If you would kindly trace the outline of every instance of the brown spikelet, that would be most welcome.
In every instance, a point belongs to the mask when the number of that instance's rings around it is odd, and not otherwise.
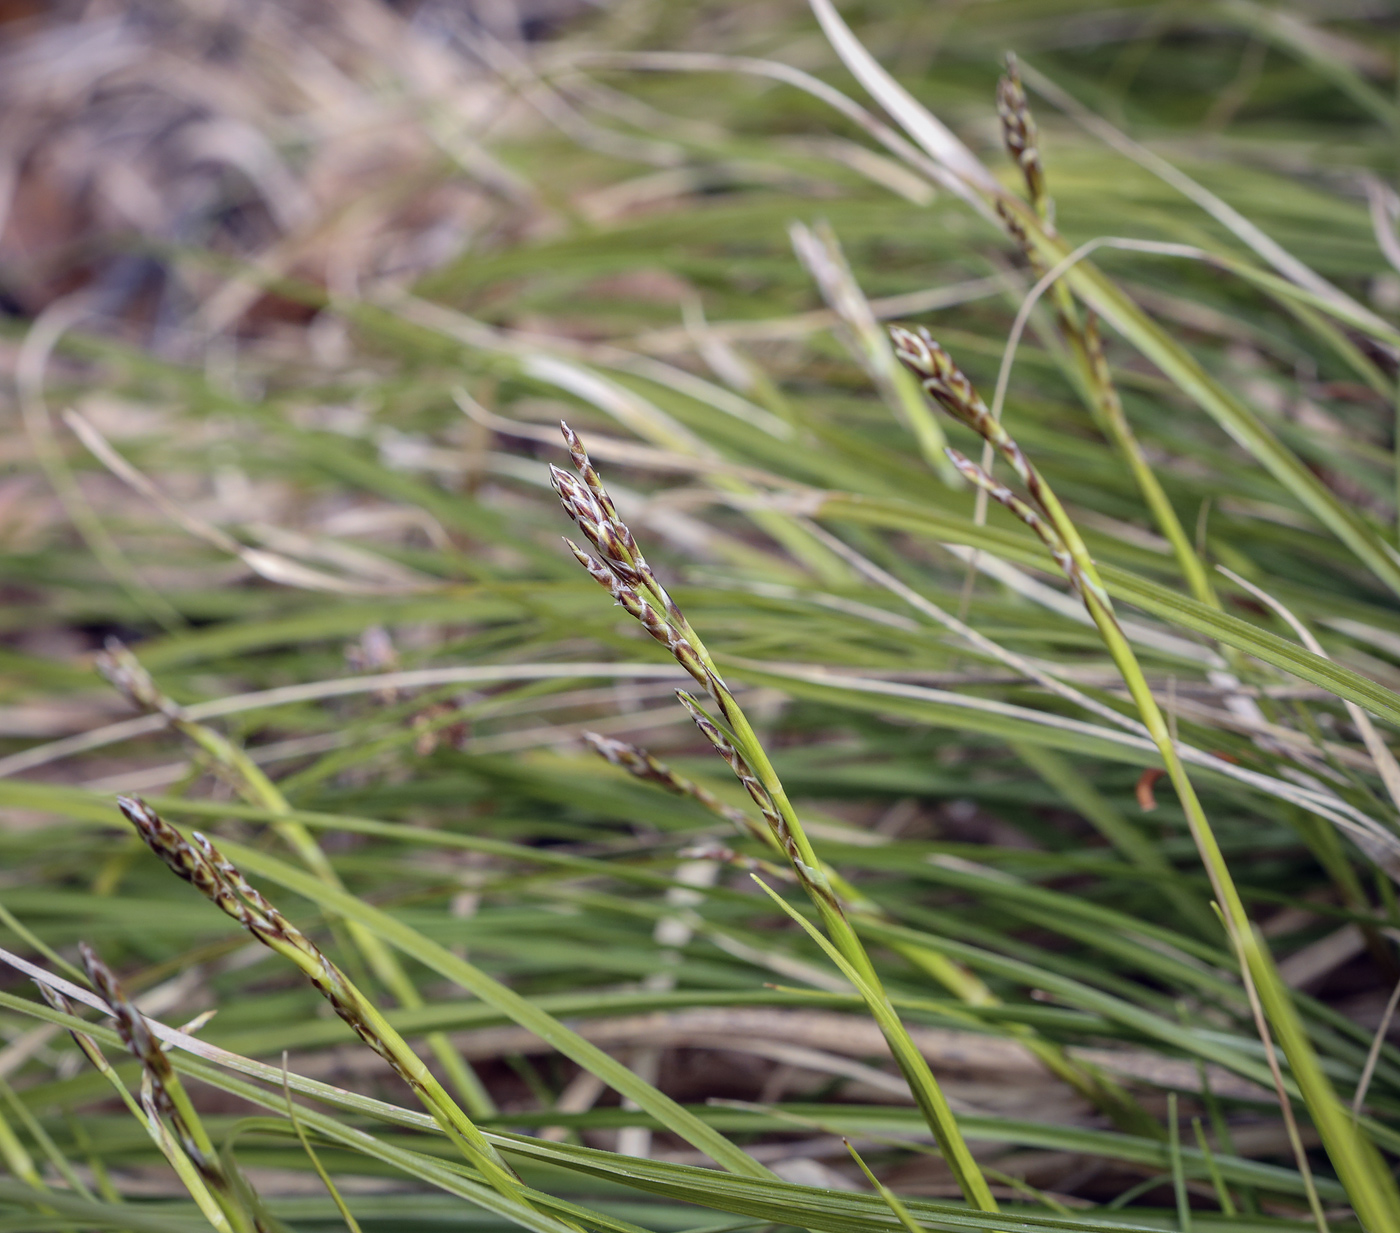
[[[173,871],[190,883],[228,915],[264,942],[285,941],[315,949],[243,876],[206,836],[196,832],[193,844],[162,819],[142,800],[122,797],[118,799],[119,807],[147,844]]]
[[[565,422],[561,420],[560,427],[573,462],[577,470],[606,518],[611,521],[618,521],[617,511],[588,455],[581,439]]]
[[[152,1076],[163,1109],[169,1105],[162,1082],[171,1075],[171,1065],[161,1045],[151,1033],[144,1018],[127,996],[113,973],[86,942],[78,943],[84,970],[93,986],[111,1010],[119,1034],[129,1050]]]
[[[762,839],[762,833],[749,815],[721,801],[705,788],[683,776],[642,748],[592,732],[583,732],[583,738],[595,752],[612,764],[626,770],[638,779],[655,784],[677,795],[688,797],[755,838]]]
[[[611,594],[615,602],[640,623],[645,631],[668,650],[680,665],[702,685],[709,689],[709,674],[701,658],[689,641],[676,629],[632,586],[619,577],[615,571],[604,566],[567,538],[566,543],[575,557],[593,578]]]
[[[997,91],[997,109],[1001,122],[1004,143],[1010,156],[1021,171],[1031,203],[1040,217],[1048,220],[1050,207],[1039,148],[1038,128],[1030,110],[1014,54],[1007,53],[1005,73],[999,81]]]
[[[233,895],[239,905],[237,919],[253,932],[268,935],[294,944],[309,951],[318,953],[312,943],[283,916],[242,874],[203,833],[193,832],[193,839],[201,854],[214,873],[223,892]]]
[[[699,729],[729,766],[754,801],[787,855],[796,860],[796,850],[787,825],[771,796],[730,740],[707,716],[695,698],[683,691],[677,691],[677,697]]]
[[[370,1028],[348,981],[335,965],[261,894],[206,836],[196,832],[192,844],[141,801],[122,797],[118,804],[146,842],[170,868],[201,891],[212,902],[265,945],[297,964],[338,1014],[368,1044],[383,1056],[389,1057],[382,1040]]]
[[[126,645],[113,635],[104,640],[104,650],[96,656],[94,662],[100,674],[120,693],[141,710],[164,714],[170,718],[179,718],[180,708],[159,690],[150,674]]]
[[[682,633],[689,628],[681,611],[645,559],[630,529],[618,514],[616,507],[590,460],[578,434],[561,420],[560,427],[579,475],[575,477],[559,467],[550,466],[551,482],[559,496],[564,510],[601,557],[601,566],[624,584],[647,596],[664,614],[664,620]],[[586,566],[598,581],[603,581],[592,567]],[[572,551],[583,561],[578,549],[571,544]]]
[[[945,452],[961,474],[1011,512],[1034,532],[1048,548],[1057,565],[1077,592],[1083,593],[1082,573],[1059,535],[1041,515],[1016,493],[987,474],[982,468],[955,449],[949,448]]]
[[[630,579],[635,578],[646,566],[637,549],[635,539],[626,524],[619,518],[614,504],[602,485],[595,469],[589,464],[583,481],[556,466],[550,466],[551,481],[565,511],[594,546],[600,551],[611,567],[621,567]]]
[[[913,330],[895,324],[889,330],[897,357],[919,380],[924,390],[950,414],[985,436],[994,422],[989,409],[971,382],[941,345],[935,341],[923,326]]]
[[[978,394],[967,377],[923,327],[912,329],[897,325],[889,328],[898,359],[917,377],[926,393],[962,422],[978,433],[1008,464],[1025,487],[1029,503],[954,449],[944,450],[960,474],[1016,515],[1044,542],[1076,592],[1111,619],[1112,603],[1077,530],[1047,483]]]
[[[1045,506],[1043,481],[1018,444],[993,415],[969,379],[955,363],[944,348],[935,341],[924,327],[913,330],[898,325],[889,327],[897,357],[919,380],[924,390],[950,413],[975,431],[999,452],[1026,487],[1033,501],[1044,510]]]
[[[601,523],[606,518],[595,498],[577,478],[558,466],[551,465],[549,469],[551,482],[566,513],[574,520],[585,519],[593,523]]]
[[[665,787],[669,790],[680,792],[680,778],[668,766],[640,747],[590,731],[581,734],[585,742],[599,755],[611,764],[626,770],[636,778]]]
[[[518,1179],[479,1129],[467,1118],[420,1059],[371,1002],[319,948],[285,918],[205,836],[195,833],[192,844],[141,801],[123,798],[120,807],[144,839],[170,868],[195,886],[262,943],[297,966],[315,988],[328,1000],[336,1014],[417,1093],[434,1117],[499,1191],[514,1196],[518,1191]]]
[[[118,807],[148,846],[176,874],[192,884],[210,899],[218,881],[202,856],[189,846],[181,834],[167,823],[141,799],[119,796],[117,800]]]
[[[142,1067],[141,1099],[151,1117],[169,1116],[183,1150],[207,1180],[218,1183],[223,1180],[217,1161],[200,1141],[185,1113],[190,1109],[172,1098],[172,1090],[178,1090],[179,1081],[163,1047],[150,1031],[144,1017],[131,1001],[112,972],[89,945],[80,941],[79,949],[84,969],[91,983],[107,1004],[123,1042]],[[96,1047],[90,1039],[74,1033],[85,1053]]]

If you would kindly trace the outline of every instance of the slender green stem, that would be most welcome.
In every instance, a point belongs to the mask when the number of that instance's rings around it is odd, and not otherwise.
[[[870,962],[854,933],[833,924],[830,914],[816,905],[831,938],[824,936],[763,882],[759,882],[767,894],[808,933],[855,987],[876,1019],[915,1100],[945,1160],[968,1201],[983,1211],[994,1212],[1000,1210],[980,1167],[969,1150],[945,1096],[920,1052],[914,1045],[878,980],[873,983],[844,950],[852,945],[866,968]]]
[[[1400,1191],[1371,1140],[1359,1132],[1324,1072],[1274,962],[1253,927],[1208,818],[1177,751],[1166,720],[1101,587],[1092,561],[1080,542],[1069,550],[1091,585],[1082,590],[1082,597],[1160,755],[1176,792],[1218,903],[1257,989],[1262,1004],[1329,1155],[1370,1233],[1400,1233]],[[1044,505],[1057,531],[1069,521],[1058,501]]]
[[[1180,1125],[1177,1093],[1173,1092],[1168,1094],[1168,1148],[1171,1165],[1173,1188],[1178,1214],[1178,1226],[1181,1233],[1191,1233],[1191,1211],[1182,1158],[1180,1138]]]
[[[1179,569],[1192,595],[1199,602],[1215,608],[1220,606],[1204,564],[1129,424],[1105,357],[1096,317],[1092,316],[1074,343],[1076,350],[1082,353],[1084,366],[1091,383],[1091,395],[1098,410],[1100,423],[1124,459],[1158,529],[1169,541]]]
[[[1199,1149],[1203,1157],[1223,1215],[1233,1219],[1237,1210],[1224,1179],[1214,1153],[1209,1144],[1199,1117],[1192,1117],[1193,1132]]]

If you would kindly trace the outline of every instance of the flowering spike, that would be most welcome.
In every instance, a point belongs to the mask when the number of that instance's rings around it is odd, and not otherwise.
[[[955,417],[985,436],[995,423],[987,406],[970,381],[943,347],[935,341],[924,326],[914,330],[897,325],[889,328],[897,358],[919,379],[924,390]]]
[[[955,449],[949,448],[946,453],[960,473],[972,483],[985,491],[1030,528],[1043,542],[1075,591],[1082,594],[1086,581],[1081,570],[1059,535],[1031,506],[1010,489],[987,474],[982,468]]]
[[[128,1049],[158,1080],[169,1076],[171,1065],[162,1047],[150,1031],[145,1019],[130,1000],[112,972],[87,943],[79,941],[78,946],[83,966],[89,980],[110,1009],[119,1033]],[[168,1100],[162,1087],[158,1086],[163,1109],[168,1107]]]
[[[708,717],[695,699],[684,691],[677,691],[677,697],[699,729],[729,766],[756,804],[785,853],[793,860],[797,860],[797,851],[790,830],[768,791],[757,778],[747,762],[724,733]]]
[[[656,609],[634,588],[567,538],[566,543],[578,561],[599,584],[609,591],[616,603],[641,624],[644,630],[667,649],[682,667],[703,686],[709,687],[709,672],[701,657],[690,642],[661,616]]]
[[[150,674],[125,644],[113,635],[104,640],[104,650],[96,656],[94,662],[100,674],[120,693],[136,706],[145,711],[159,713],[172,719],[181,717],[180,708],[158,688]]]
[[[592,749],[611,764],[626,770],[638,779],[656,784],[675,794],[689,797],[719,816],[724,818],[749,836],[763,841],[762,831],[749,815],[721,801],[702,786],[680,775],[645,749],[592,732],[584,732],[582,736]]]
[[[561,420],[560,427],[574,465],[604,514],[609,520],[617,521],[618,517],[616,509],[588,455],[579,435]]]
[[[603,564],[625,584],[648,594],[665,612],[665,619],[679,631],[688,631],[688,625],[680,610],[648,565],[630,529],[617,513],[616,507],[591,462],[578,435],[561,420],[560,428],[580,477],[575,477],[558,467],[550,466],[551,481],[566,512],[600,554]]]
[[[1008,53],[1005,74],[999,81],[997,89],[997,109],[1001,120],[1004,143],[1010,156],[1020,169],[1031,201],[1038,215],[1048,221],[1051,207],[1046,191],[1044,172],[1038,145],[1038,129],[1028,104],[1015,55]]]
[[[1045,488],[1042,480],[1017,443],[993,415],[968,378],[923,326],[914,331],[902,326],[891,326],[890,331],[898,359],[920,380],[922,388],[952,415],[978,433],[1003,456],[1040,506],[1046,509]]]

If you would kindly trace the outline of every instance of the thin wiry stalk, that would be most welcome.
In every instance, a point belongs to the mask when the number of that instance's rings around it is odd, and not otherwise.
[[[1372,1141],[1360,1133],[1323,1070],[1291,998],[1262,939],[1252,924],[1210,823],[1179,754],[1168,723],[1120,626],[1088,550],[1054,493],[999,422],[993,419],[968,379],[927,332],[892,327],[898,355],[922,381],[926,392],[952,414],[980,434],[1013,466],[1038,510],[969,465],[965,473],[996,495],[1005,492],[1008,509],[1032,516],[1028,523],[1040,535],[1088,610],[1161,756],[1181,804],[1232,941],[1280,1043],[1329,1154],[1361,1218],[1372,1233],[1400,1231],[1400,1191]]]
[[[868,954],[851,925],[837,893],[748,718],[725,683],[708,650],[646,562],[630,529],[620,518],[577,434],[560,424],[579,476],[551,467],[551,479],[566,513],[598,552],[601,562],[570,541],[565,541],[582,566],[701,685],[718,709],[718,723],[692,695],[678,690],[678,699],[748,792],[820,916],[833,945],[877,1019],[915,1099],[967,1201],[985,1211],[998,1211],[997,1203],[956,1122],[942,1089],[895,1014]]]
[[[1344,700],[1343,705],[1366,746],[1373,766],[1385,786],[1393,807],[1400,807],[1400,767],[1379,734],[1370,716],[1354,702]],[[1305,647],[1322,658],[1329,658],[1313,633],[1289,608],[1268,592],[1223,566],[1216,566],[1221,573],[1257,599],[1282,619],[1297,635]],[[1328,855],[1331,844],[1316,853],[1328,870],[1346,902],[1359,912],[1370,915],[1369,902],[1348,862]],[[1377,925],[1368,923],[1361,926],[1370,950],[1389,968],[1388,948]],[[1310,713],[1304,708],[1301,712],[1310,723]]]
[[[1076,341],[1083,356],[1100,424],[1128,463],[1130,470],[1157,527],[1170,543],[1178,566],[1194,598],[1213,607],[1220,605],[1201,558],[1129,425],[1105,355],[1098,315],[1088,309]]]
[[[299,1142],[345,1223],[350,1233],[362,1233],[361,1227],[345,1202],[340,1192],[315,1151],[297,1113],[297,1106],[292,1098],[288,1072],[287,1053],[285,1049],[282,1056],[283,1092],[288,1115]]]
[[[1343,703],[1369,754],[1375,770],[1380,778],[1395,809],[1400,811],[1400,767],[1394,755],[1381,737],[1369,715],[1358,705],[1345,699]],[[1327,653],[1310,629],[1285,605],[1267,591],[1223,566],[1219,566],[1220,572],[1275,612],[1297,635],[1299,639],[1312,653],[1328,659]]]
[[[1310,1210],[1320,1233],[1328,1233],[1328,1226],[1288,1094],[1286,1089],[1269,1028],[1248,963],[1241,949],[1237,947],[1242,976],[1259,1037],[1274,1084],[1288,1139],[1305,1186]]]
[[[1354,1094],[1351,1108],[1354,1119],[1360,1116],[1370,1084],[1391,1024],[1400,1001],[1400,983],[1398,981],[1387,1002],[1376,1030]]]
[[[917,1223],[903,1202],[886,1186],[873,1173],[852,1144],[849,1139],[843,1139],[844,1145],[872,1187],[884,1200],[904,1228],[910,1233],[923,1233],[921,1226]]]
[[[1203,1157],[1222,1212],[1227,1217],[1233,1217],[1237,1212],[1236,1206],[1222,1175],[1218,1162],[1205,1134],[1200,1117],[1192,1117],[1192,1124],[1194,1135],[1199,1149]]]

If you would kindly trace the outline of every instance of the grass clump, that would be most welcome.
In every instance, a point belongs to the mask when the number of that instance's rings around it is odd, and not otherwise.
[[[161,214],[14,266],[15,504],[1,547],[17,595],[5,643],[0,1007],[0,1226],[17,1229],[707,1231],[1397,1229],[1400,1059],[1390,1041],[1396,996],[1400,688],[1395,221],[1390,18],[1237,5],[1197,11],[1002,0],[971,12],[901,3],[848,13],[817,0],[753,12],[625,3],[535,29],[360,6],[292,28],[280,9],[214,54],[204,16],[162,8],[129,35],[129,82],[158,124],[168,186],[205,230]],[[71,57],[50,101],[57,132],[107,132],[66,81],[102,82],[70,47],[90,17],[57,15],[18,46]],[[21,232],[57,173],[32,146],[13,201]],[[195,118],[154,68],[194,63]],[[203,169],[234,134],[253,152],[213,185]],[[158,293],[132,293],[135,247]],[[560,551],[558,500],[581,540]]]

